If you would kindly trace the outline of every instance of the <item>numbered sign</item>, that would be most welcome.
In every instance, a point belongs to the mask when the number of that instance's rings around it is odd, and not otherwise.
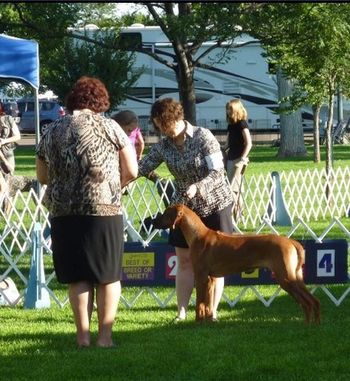
[[[321,243],[310,240],[304,241],[303,243],[305,250],[305,279],[307,283],[314,284],[348,283],[348,276],[347,272],[348,264],[348,245],[346,239],[340,239],[338,240],[326,240]]]
[[[166,264],[166,278],[169,279],[175,279],[177,271],[177,265],[178,265],[177,261],[177,257],[175,253],[167,253],[166,256],[167,259]]]
[[[333,249],[320,249],[318,250],[317,251],[317,277],[334,277],[335,273],[335,250]]]

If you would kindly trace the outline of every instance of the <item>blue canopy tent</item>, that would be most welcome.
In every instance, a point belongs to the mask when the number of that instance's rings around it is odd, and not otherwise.
[[[24,81],[33,87],[34,91],[34,109],[35,121],[36,143],[38,143],[40,138],[39,121],[39,104],[38,100],[39,80],[39,66],[38,43],[34,41],[16,38],[0,34],[0,78],[7,78],[16,81]],[[50,306],[50,300],[48,292],[45,286],[45,275],[43,265],[43,253],[42,246],[40,242],[41,236],[41,225],[37,222],[34,227],[33,244],[33,249],[30,273],[24,304],[25,308],[42,308]],[[38,191],[41,186],[38,185]]]
[[[39,66],[38,43],[35,41],[22,39],[2,34],[0,34],[0,77],[9,79],[23,81],[32,86],[34,90],[35,106],[35,120],[36,142],[38,143],[40,135],[39,124],[39,104],[38,100],[39,78]]]

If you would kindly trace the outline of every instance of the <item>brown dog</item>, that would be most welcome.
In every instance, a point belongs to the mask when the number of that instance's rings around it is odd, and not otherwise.
[[[194,272],[196,287],[196,320],[212,319],[213,293],[215,282],[215,278],[259,268],[267,268],[274,272],[276,282],[300,304],[305,314],[305,322],[310,324],[313,314],[315,323],[320,323],[320,303],[308,290],[303,281],[302,267],[304,263],[304,249],[300,243],[289,238],[272,234],[260,235],[231,235],[209,229],[204,225],[199,217],[185,205],[179,204],[167,208],[163,214],[157,216],[153,221],[154,226],[159,229],[163,229],[177,226],[181,229],[190,248],[191,259]]]

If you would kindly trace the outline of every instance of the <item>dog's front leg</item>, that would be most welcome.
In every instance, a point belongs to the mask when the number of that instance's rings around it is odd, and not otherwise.
[[[214,294],[216,282],[216,278],[209,276],[208,277],[208,284],[206,292],[206,298],[205,305],[206,303],[205,311],[206,319],[211,320],[212,320],[213,316],[213,310]]]
[[[207,304],[208,300],[208,295],[209,279],[208,275],[198,274],[199,273],[195,274],[196,294],[196,321],[203,321],[206,317]]]

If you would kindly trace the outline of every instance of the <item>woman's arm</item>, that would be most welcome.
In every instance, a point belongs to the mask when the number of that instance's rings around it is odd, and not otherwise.
[[[45,161],[37,157],[36,160],[36,173],[38,181],[42,184],[47,184],[48,182],[48,167]]]
[[[120,159],[120,164],[121,188],[125,187],[128,183],[136,178],[137,178],[138,172],[138,166],[136,157],[134,152],[130,144],[128,145],[127,145],[119,151]]]
[[[135,144],[135,148],[137,156],[137,160],[141,160],[145,145],[143,137],[141,132],[139,129],[137,136]]]
[[[160,143],[153,144],[150,150],[142,159],[139,163],[139,176],[144,176],[148,177],[148,175],[158,167],[163,161],[163,157],[161,151],[162,151]],[[155,180],[150,179],[153,181]]]
[[[21,138],[20,132],[18,127],[16,123],[13,118],[9,118],[9,119],[11,126],[11,136],[7,138],[1,138],[0,141],[0,146],[3,145],[16,142],[20,140]]]
[[[223,181],[224,165],[223,158],[219,142],[217,140],[213,134],[209,130],[203,129],[203,135],[201,141],[202,144],[201,149],[201,154],[204,158],[206,167],[208,172],[206,176],[201,179],[193,184],[188,188],[186,193],[189,198],[192,198],[198,192],[202,197],[206,197],[207,193],[213,189],[221,186]]]
[[[252,142],[250,133],[248,128],[244,128],[242,131],[243,138],[244,142],[244,149],[242,155],[242,159],[244,159],[248,158],[249,153],[252,147]]]

